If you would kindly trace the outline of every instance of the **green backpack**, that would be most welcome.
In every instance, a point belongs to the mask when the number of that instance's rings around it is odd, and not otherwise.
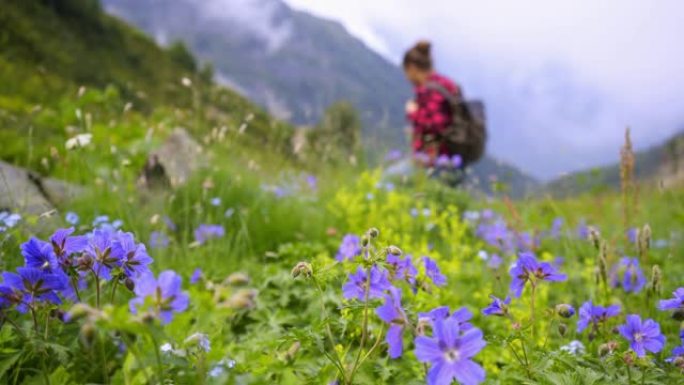
[[[472,164],[480,159],[484,155],[487,138],[487,135],[484,104],[478,100],[464,100],[462,96],[457,95],[447,89],[442,85],[436,82],[430,82],[425,86],[429,89],[439,92],[449,103],[452,114],[452,123],[440,136],[439,140],[445,143],[451,155],[460,155],[464,165]]]

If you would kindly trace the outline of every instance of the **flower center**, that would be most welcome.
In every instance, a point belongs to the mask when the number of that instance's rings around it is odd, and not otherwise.
[[[634,340],[637,342],[641,342],[644,338],[644,337],[642,333],[635,333],[634,336]]]
[[[447,362],[454,362],[459,360],[460,356],[459,352],[458,351],[454,349],[449,349],[451,350],[447,350],[444,354],[444,356]]]

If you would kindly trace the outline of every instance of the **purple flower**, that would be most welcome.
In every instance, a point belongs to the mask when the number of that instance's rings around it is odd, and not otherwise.
[[[21,312],[25,312],[37,302],[43,302],[56,304],[60,304],[61,301],[56,292],[64,290],[64,280],[55,274],[49,273],[37,268],[27,267],[21,267],[17,269],[17,274],[8,272],[4,272],[2,276],[4,280],[0,294],[4,302],[17,305],[17,310]]]
[[[577,231],[577,235],[579,239],[585,240],[589,239],[590,228],[587,226],[586,222],[583,218],[578,225],[576,231]]]
[[[673,292],[674,298],[671,299],[661,300],[659,302],[658,308],[663,311],[669,310],[673,310],[684,309],[684,288],[679,288]]]
[[[424,255],[423,259],[425,267],[425,273],[432,281],[436,286],[442,286],[446,284],[446,278],[441,272],[435,261],[428,257]]]
[[[480,329],[472,328],[463,332],[455,318],[436,319],[433,326],[433,337],[419,336],[415,339],[415,353],[418,361],[432,364],[427,376],[427,385],[448,385],[455,379],[465,385],[476,385],[485,380],[485,370],[471,359],[486,345]]]
[[[620,305],[611,305],[606,307],[593,305],[592,301],[587,301],[579,308],[579,317],[577,325],[577,331],[581,333],[585,329],[591,324],[596,328],[599,323],[605,322],[608,318],[617,316],[620,312]]]
[[[92,233],[87,246],[83,252],[93,259],[93,263],[92,270],[93,274],[101,279],[107,280],[111,279],[111,270],[117,267],[122,267],[122,259],[123,255],[119,253],[113,253],[112,248],[116,239],[114,231],[110,229],[95,229]]]
[[[514,248],[514,235],[508,228],[504,220],[502,219],[492,220],[491,224],[487,222],[479,224],[475,234],[489,245],[495,247],[499,248],[505,252],[511,252]],[[483,220],[485,216],[485,212],[483,212]]]
[[[638,232],[638,228],[636,228],[635,227],[627,230],[626,234],[629,241],[630,242],[635,244],[636,242],[637,244]]]
[[[159,231],[155,231],[150,234],[150,238],[148,243],[152,249],[163,249],[167,248],[170,242],[169,237],[164,233]]]
[[[556,239],[560,237],[564,221],[562,217],[556,217],[553,222],[549,233],[550,237]]]
[[[441,167],[443,168],[447,167],[451,165],[451,160],[449,156],[444,154],[442,154],[436,159],[435,164],[437,167]]]
[[[316,176],[312,175],[307,175],[306,178],[306,182],[310,190],[315,191],[317,190],[318,182]]]
[[[150,272],[148,265],[154,261],[148,254],[144,244],[135,242],[134,237],[132,233],[119,233],[112,246],[111,254],[121,256],[121,265],[126,276],[133,278]]]
[[[383,292],[391,287],[391,284],[388,278],[388,273],[386,270],[382,270],[376,266],[371,267],[369,275],[362,267],[359,266],[357,272],[348,276],[348,281],[342,286],[343,294],[346,299],[350,299],[355,298],[361,301],[365,301],[366,292],[366,288],[368,288],[368,298],[380,298],[383,296]]]
[[[535,284],[539,281],[549,281],[554,282],[566,280],[566,275],[558,273],[556,268],[548,262],[538,262],[532,253],[521,253],[515,265],[509,272],[512,279],[510,286],[511,291],[515,297],[519,297],[524,289],[525,284],[529,281]]]
[[[201,268],[196,268],[193,272],[190,278],[190,283],[192,284],[196,284],[203,277],[203,273]]]
[[[342,262],[346,260],[350,260],[359,255],[361,255],[362,250],[360,238],[356,235],[352,234],[346,234],[343,238],[336,255],[336,260]]]
[[[636,353],[638,357],[644,357],[647,351],[654,353],[660,352],[663,348],[665,343],[665,337],[661,334],[659,325],[653,319],[646,319],[643,323],[639,315],[633,314],[627,316],[625,324],[618,327],[620,334],[629,341],[631,349]]]
[[[70,224],[74,226],[78,224],[79,222],[79,215],[73,212],[67,212],[65,216],[65,221]]]
[[[64,268],[73,264],[70,258],[73,254],[81,253],[85,250],[88,244],[88,236],[73,236],[74,228],[59,229],[50,237],[50,241],[54,253],[59,261],[60,265]]]
[[[219,197],[215,197],[210,200],[210,204],[213,206],[220,206],[221,204],[221,198]]]
[[[482,310],[482,314],[489,316],[506,316],[508,313],[508,306],[511,302],[511,298],[512,297],[508,296],[503,300],[493,295],[490,295],[492,302],[486,307]]]
[[[59,268],[58,262],[53,250],[52,246],[48,243],[35,238],[30,238],[29,240],[21,245],[21,252],[24,257],[26,266],[32,268],[43,270],[47,270],[49,272]]]
[[[388,151],[386,155],[385,156],[385,161],[388,162],[394,162],[401,159],[403,155],[403,152],[399,149],[393,149],[389,151]]]
[[[225,229],[220,225],[200,224],[194,232],[194,238],[197,243],[202,244],[211,239],[222,238],[225,234]]]
[[[463,161],[461,156],[457,154],[456,154],[452,156],[451,161],[451,166],[454,168],[459,168],[463,165]]]
[[[434,309],[427,313],[418,313],[419,323],[426,323],[432,325],[437,320],[442,320],[449,318],[456,320],[462,332],[474,328],[470,321],[474,315],[465,307],[462,307],[451,313],[448,306],[442,306]]]
[[[487,264],[488,267],[495,270],[499,268],[503,262],[502,258],[497,254],[492,254],[489,258]]]
[[[401,304],[401,293],[397,288],[391,287],[388,294],[383,295],[385,300],[384,304],[376,308],[376,313],[380,319],[390,325],[385,339],[389,347],[389,356],[393,359],[400,357],[403,352],[403,339],[402,339],[404,327],[406,323],[406,316]]]
[[[132,313],[137,314],[140,307],[148,307],[144,310],[150,311],[161,319],[162,324],[167,324],[172,320],[173,314],[185,311],[189,304],[189,296],[181,290],[182,279],[178,274],[170,270],[159,273],[157,280],[151,272],[140,277],[136,282],[134,291],[137,296],[129,302],[129,306]]]
[[[401,257],[391,254],[389,254],[386,259],[387,263],[392,267],[392,279],[399,280],[404,280],[408,282],[412,285],[416,284],[415,283],[415,278],[417,274],[417,268],[413,265],[411,256],[409,254],[402,259]]]
[[[630,293],[637,293],[642,290],[646,283],[646,279],[641,267],[640,269],[638,258],[623,257],[618,264],[615,265],[611,271],[610,275],[611,281],[611,286],[616,287],[622,287],[625,292]]]
[[[671,355],[670,357],[665,360],[668,362],[672,362],[676,359],[680,357],[684,357],[684,329],[682,329],[679,336],[681,345],[676,347],[672,350]]]

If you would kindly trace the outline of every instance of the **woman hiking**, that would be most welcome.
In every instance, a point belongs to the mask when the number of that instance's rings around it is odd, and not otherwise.
[[[406,114],[413,127],[412,134],[412,148],[415,160],[421,165],[429,167],[459,169],[462,165],[462,160],[460,154],[455,153],[444,138],[447,129],[452,125],[454,117],[448,93],[451,97],[461,99],[461,90],[455,83],[446,77],[439,74],[434,70],[431,54],[431,44],[426,41],[419,41],[404,54],[403,65],[406,77],[414,85],[415,99],[406,102]]]

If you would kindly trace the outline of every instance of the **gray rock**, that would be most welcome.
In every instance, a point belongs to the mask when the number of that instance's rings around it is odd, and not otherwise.
[[[22,168],[16,167],[4,162],[0,161],[0,209],[10,210],[10,211],[36,215],[44,214],[54,209],[53,205],[45,196],[28,171]]]
[[[207,165],[207,161],[202,149],[201,145],[196,142],[184,128],[176,128],[161,146],[150,154],[145,167],[142,172],[142,179],[145,185],[150,188],[159,187],[164,187],[169,184],[175,187],[183,184],[188,181],[194,172],[200,168]]]

